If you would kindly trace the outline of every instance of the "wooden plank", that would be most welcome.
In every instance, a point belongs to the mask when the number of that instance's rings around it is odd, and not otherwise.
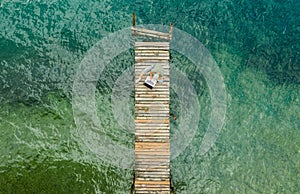
[[[149,92],[145,92],[141,93],[136,92],[135,95],[137,97],[147,97],[145,98],[150,97],[162,97],[169,98],[170,95],[167,93],[168,94],[164,94],[161,92],[162,93],[158,92],[154,93]]]
[[[139,154],[134,156],[137,158],[145,160],[143,159],[149,159],[153,160],[154,159],[158,159],[169,160],[170,158],[170,156],[166,155],[141,155]]]
[[[160,32],[158,31],[145,29],[141,28],[131,27],[131,30],[138,32],[148,33],[164,36],[169,36],[169,34],[167,33]]]
[[[158,123],[154,122],[156,123],[149,122],[145,121],[147,122],[137,122],[136,121],[135,126],[145,126],[160,127],[164,127],[168,126],[169,128],[169,122],[162,123],[160,122]]]
[[[135,67],[135,73],[139,73],[143,71],[144,69],[150,67],[151,65],[146,63],[145,65],[142,65]],[[166,71],[166,74],[167,72],[170,68],[171,67],[163,66],[164,71]]]
[[[158,191],[154,190],[156,191],[150,190],[144,190],[146,191],[142,190],[136,190],[136,194],[159,194],[157,193],[162,194],[170,194],[170,190],[166,191]]]
[[[164,162],[150,162],[140,161],[136,161],[135,166],[135,168],[144,168],[157,167],[162,166],[160,167],[165,167],[169,168],[170,165],[168,163]]]
[[[139,102],[141,103],[136,103],[135,108],[135,109],[148,110],[150,111],[151,110],[159,111],[160,110],[168,111],[169,109],[169,102],[165,102],[157,103],[156,104],[151,102],[150,103],[144,102]]]
[[[162,77],[163,78],[163,82],[161,83],[159,82],[155,85],[157,86],[162,85],[160,84],[166,83],[170,81],[170,74],[166,72],[159,78],[160,81]],[[150,75],[150,73],[145,73],[142,75],[142,79],[139,82],[139,83],[134,86],[138,86],[143,85],[144,88],[145,86],[143,84],[146,78],[146,77]],[[142,71],[145,69],[139,69],[141,70],[136,70],[135,75],[135,79],[139,78],[142,73]],[[149,91],[151,91],[155,90],[155,86],[154,88]],[[154,75],[153,73],[152,75]]]
[[[148,148],[159,147],[166,146],[170,146],[170,143],[135,143],[135,147],[144,148]]]
[[[149,150],[149,148],[147,151],[141,150],[137,150],[135,151],[135,155],[139,155],[141,156],[145,155],[150,156],[148,155],[153,156],[166,156],[171,157],[169,156],[170,154],[170,150],[164,150],[158,149],[152,150],[154,149]]]
[[[151,31],[147,30],[145,32],[145,29],[141,29],[135,28],[136,29],[131,29],[133,30],[133,34],[136,35],[141,36],[145,36],[149,37],[158,38],[166,40],[169,40],[170,38],[170,36],[168,34],[155,31]]]
[[[169,164],[169,160],[167,157],[166,159],[154,160],[151,158],[135,158],[135,160],[136,166],[140,165],[140,166],[144,165],[143,166],[147,165],[151,166],[149,165],[164,165]]]
[[[161,87],[157,88],[159,87],[155,87],[152,89],[148,88],[143,85],[136,85],[135,88],[136,91],[140,91],[151,92],[161,92],[161,91],[165,92],[169,92],[169,88],[166,86],[162,88]]]
[[[146,137],[135,137],[135,141],[140,142],[166,142],[170,139],[168,137],[154,138],[153,136],[152,138]]]
[[[149,55],[147,54],[154,55],[165,55],[169,56],[170,52],[169,54],[169,51],[163,50],[135,50],[135,55]]]
[[[138,104],[141,106],[135,106],[135,113],[140,114],[147,114],[145,115],[153,114],[153,115],[157,114],[159,115],[164,114],[168,114],[169,112],[169,107],[168,105],[164,105],[164,104],[160,106],[152,106],[154,105],[143,103],[145,104]]]
[[[146,36],[157,37],[164,37],[162,38],[167,40],[169,39],[169,35],[166,33],[156,31],[152,30],[145,29],[139,28],[132,28],[133,31],[138,34],[142,34]]]
[[[151,60],[148,62],[136,62],[135,64],[135,68],[148,67],[152,65],[160,65],[164,68],[169,68],[170,66],[168,63],[167,65],[168,61],[164,60],[166,61],[159,61],[151,62]]]
[[[170,176],[170,174],[139,174],[138,176],[141,178],[161,178],[159,177],[163,178],[166,178]],[[137,177],[137,174],[136,175]]]
[[[165,73],[169,75],[170,66],[165,65],[161,65],[162,64],[168,61],[167,59],[150,59],[152,60],[146,59],[141,59],[139,60],[135,60],[135,63],[144,63],[142,64],[137,65],[139,66],[135,66],[135,73],[139,73],[143,70],[147,68],[156,63],[156,64],[160,64],[163,68],[164,70],[164,75]]]
[[[150,51],[151,52],[156,51],[154,52],[160,51],[164,51],[170,53],[170,47],[169,45],[163,46],[154,46],[156,45],[150,46],[150,45],[148,46],[143,45],[139,46],[136,46],[135,49],[137,52],[144,51],[148,51],[146,52]]]
[[[135,167],[135,171],[137,169],[152,168],[159,168],[166,169],[170,169],[170,166],[168,165],[162,165],[158,166],[158,164],[143,164],[145,165],[136,164]]]
[[[147,91],[142,91],[138,90],[134,92],[136,93],[134,94],[144,94],[145,95],[149,94],[154,95],[168,95],[169,97],[170,93],[169,91],[151,91],[153,90]]]
[[[148,116],[148,117],[152,115],[153,117],[158,116],[165,116],[169,117],[171,116],[169,110],[160,109],[156,109],[146,110],[138,109],[140,110],[135,110],[135,116]]]
[[[162,53],[135,53],[135,55],[138,59],[138,57],[144,58],[151,57],[155,57],[159,58],[164,57],[164,58],[168,57],[169,60],[169,55],[167,52],[166,54]]]
[[[169,108],[168,109],[169,105],[169,102],[157,102],[151,101],[153,102],[149,101],[140,101],[139,104],[137,100],[136,102],[136,106],[135,106],[136,108],[141,107],[148,107],[149,110],[154,109],[152,110],[156,109],[160,109],[158,108],[168,110]]]
[[[160,169],[164,170],[167,169],[169,170],[170,165],[166,164],[136,164],[135,167],[136,170],[141,169]]]
[[[136,130],[135,135],[139,137],[144,136],[146,136],[155,138],[157,136],[161,137],[165,137],[166,138],[170,136],[169,133],[169,131],[165,130],[167,131],[156,132],[152,132],[142,131]]]
[[[138,106],[135,106],[135,111],[140,112],[138,111],[150,114],[153,113],[153,114],[157,113],[160,114],[165,113],[169,111],[169,104],[158,104],[154,105],[155,104],[149,104],[145,102],[143,103],[139,103]],[[165,103],[169,103],[168,101]],[[161,102],[163,103],[163,101]],[[137,102],[138,104],[138,101]]]
[[[160,191],[162,191],[162,188],[164,192],[165,190],[169,189],[169,185],[162,184],[162,185],[145,184],[136,184],[136,188],[138,189],[139,188],[144,188],[148,190],[146,191],[160,188]]]
[[[136,133],[135,136],[135,138],[140,139],[144,138],[142,139],[147,140],[147,139],[151,140],[153,139],[157,140],[168,139],[170,138],[170,135],[168,134],[161,134],[157,133],[151,134],[140,134]]]
[[[154,38],[158,38],[162,39],[169,40],[169,37],[166,36],[162,36],[154,34],[140,32],[136,32],[135,31],[136,35],[142,36],[146,36]]]
[[[137,155],[134,157],[136,157],[135,160],[136,162],[140,161],[149,160],[151,162],[155,162],[160,163],[158,162],[163,163],[168,162],[170,157],[163,157],[165,158],[161,157],[162,158],[155,157],[151,157],[147,156],[149,157],[145,157]]]
[[[152,101],[150,102],[157,101],[170,101],[170,99],[168,98],[150,98],[152,97],[146,98],[141,98],[137,97],[136,100],[137,101]]]
[[[159,107],[151,108],[151,106],[149,110],[149,107],[136,107],[135,110],[135,116],[143,116],[150,117],[148,116],[158,117],[163,116],[170,117],[170,113],[169,110],[164,107]]]
[[[143,133],[148,134],[152,133],[155,134],[159,134],[163,135],[164,134],[169,133],[169,130],[165,130],[159,129],[161,130],[155,130],[151,131],[148,129],[142,129],[144,130],[137,129],[136,132],[136,134],[142,134]]]
[[[136,138],[135,141],[140,142],[165,142],[169,140],[170,139],[150,139],[140,138]]]
[[[146,67],[136,68],[134,74],[137,79],[140,75],[141,75],[145,68],[148,68],[148,66]],[[163,75],[160,75],[165,79],[167,78],[170,79],[170,74],[169,69],[165,68],[164,69]],[[148,77],[150,74],[150,72],[146,72],[148,73],[143,73],[142,77],[143,76],[144,76],[143,79],[145,79],[147,75]],[[152,75],[154,75],[153,73]]]
[[[141,136],[146,135],[151,136],[152,134],[154,138],[155,134],[157,137],[157,135],[164,136],[167,134],[167,136],[169,136],[168,133],[169,135],[169,130],[161,131],[151,132],[147,132],[147,130],[139,131],[141,130],[136,130],[136,135]]]
[[[168,134],[170,134],[169,131],[160,131],[152,132],[148,131],[144,130],[146,131],[136,131],[135,134],[137,136],[142,136],[157,137],[155,136],[163,137],[167,137],[171,136]]]
[[[142,45],[144,46],[135,47],[135,52],[134,50],[135,55],[138,54],[165,54],[169,55],[170,53],[170,51],[169,50],[161,49],[159,48],[165,48],[170,46],[163,46],[159,47],[153,46],[146,46]],[[138,49],[141,48],[147,48],[145,47],[149,47],[151,48],[155,47],[158,49],[148,49],[150,50],[142,49]]]
[[[138,59],[135,59],[135,62],[141,62],[148,63],[146,62],[153,63],[161,63],[168,62],[169,59],[161,59],[151,58],[153,59],[147,58],[142,58]]]
[[[147,118],[151,117],[155,118],[156,117],[163,117],[170,118],[170,115],[169,110],[159,109],[147,110],[143,110],[139,109],[141,110],[135,110],[135,116],[138,117],[147,117]]]
[[[161,115],[159,114],[164,114],[169,113],[169,106],[165,104],[162,104],[160,107],[159,105],[155,106],[150,104],[144,103],[142,104],[138,104],[141,106],[135,106],[135,113],[139,113],[140,114],[144,113],[148,115],[151,114],[155,115],[156,114]]]
[[[143,134],[136,132],[135,137],[136,138],[152,139],[166,139],[170,137],[169,133],[147,133],[149,134],[141,133]]]
[[[151,124],[155,123],[162,124],[168,124],[169,122],[169,117],[168,119],[160,120],[150,119],[152,120],[144,119],[135,119],[135,122],[138,123],[142,123]]]
[[[157,61],[151,62],[151,59],[150,61],[144,62],[136,62],[134,66],[135,68],[145,65],[150,65],[148,66],[153,65],[154,65],[158,64],[163,66],[164,68],[164,66],[169,67],[170,67],[169,61],[164,61],[160,62],[162,61]]]
[[[142,84],[137,84],[135,87],[136,90],[139,90],[147,88],[149,92],[150,91],[155,91],[161,89],[167,90],[168,92],[170,83],[168,82],[164,82],[162,83],[156,84],[156,86],[152,89],[150,89],[146,87]]]
[[[136,177],[136,181],[170,181],[169,177],[165,178],[151,178],[153,179],[141,177]]]
[[[170,147],[163,147],[147,148],[137,148],[135,147],[136,150],[135,151],[136,153],[145,152],[166,152],[170,153]]]
[[[165,153],[170,154],[170,147],[156,147],[152,148],[134,148],[136,149],[135,152],[137,154],[143,154],[145,152],[149,154],[153,154],[155,155],[157,153]]]
[[[137,180],[136,182],[135,180],[135,184],[139,185],[143,184],[156,185],[169,185],[170,182],[168,181],[141,181]]]
[[[149,148],[147,149],[143,148],[137,149],[139,148],[134,148],[136,149],[135,152],[137,154],[146,152],[147,153],[157,152],[160,153],[160,152],[170,154],[170,148],[162,147],[160,148]]]
[[[154,42],[147,41],[143,42],[135,42],[135,46],[141,46],[145,45],[149,46],[150,44],[150,46],[153,45],[165,46],[169,46],[170,44],[170,42]]]
[[[135,61],[138,61],[139,59],[150,60],[164,60],[165,62],[170,59],[169,55],[167,54],[161,54],[149,53],[145,53],[141,54],[137,53],[136,55],[135,53]]]
[[[135,136],[135,140],[137,141],[144,142],[165,142],[169,140],[169,137],[164,137],[158,136],[154,137],[140,136]]]
[[[151,129],[148,127],[147,129],[146,126],[143,130],[141,127],[136,127],[138,128],[134,131],[138,132],[142,132],[146,131],[144,132],[151,131],[149,132],[154,131],[154,132],[158,130],[159,130],[165,133],[169,132],[170,131],[169,127],[165,127],[165,128],[160,127],[160,129]]]
[[[147,87],[144,86],[144,84],[140,83],[135,86],[135,90],[138,91],[145,91],[149,92],[153,91],[154,92],[165,91],[165,92],[169,91],[169,84],[171,83],[167,82],[165,82],[163,83],[158,84],[152,89],[151,89]]]
[[[161,189],[157,188],[136,188],[137,193],[139,193],[139,191],[148,191],[146,193],[152,192],[157,194],[159,191],[159,194],[161,194],[163,192],[169,191],[168,192],[170,191],[170,188]]]
[[[136,177],[137,176],[141,177],[143,176],[147,177],[152,176],[156,177],[159,176],[169,176],[170,172],[168,171],[157,171],[159,172],[151,171],[137,171]]]
[[[135,65],[135,70],[136,68],[140,68],[144,67],[142,68],[148,67],[152,65],[160,65],[164,68],[168,69],[170,66],[170,65],[165,63],[169,62],[167,60],[163,61],[156,61],[155,59],[155,62],[152,62],[152,60],[149,60],[149,62],[136,62]]]
[[[136,119],[139,118],[147,118],[152,117],[156,118],[157,117],[161,117],[170,118],[170,114],[168,113],[157,113],[157,111],[147,112],[145,114],[145,111],[135,111],[135,115]]]
[[[169,189],[168,185],[150,185],[147,184],[143,185],[136,185],[136,190],[142,189],[140,190],[144,191],[148,191],[147,192],[151,191],[155,191],[161,193],[163,191],[169,191]]]
[[[155,106],[152,104],[143,103],[139,103],[138,106],[135,106],[135,111],[138,113],[156,114],[160,114],[169,113],[169,105],[167,104],[163,104],[159,105],[159,104]],[[168,101],[167,103],[169,103]]]
[[[140,49],[136,48],[134,54],[135,52],[135,56],[140,55],[149,55],[147,54],[156,55],[163,55],[170,56],[170,54],[169,50],[162,49],[164,50],[157,48],[159,49],[150,49],[148,50],[144,49]],[[149,47],[152,48],[153,48],[153,46]],[[143,46],[142,48],[144,48]]]

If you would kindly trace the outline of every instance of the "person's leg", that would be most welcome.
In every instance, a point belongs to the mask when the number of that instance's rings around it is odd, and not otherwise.
[[[155,73],[153,77],[154,78],[152,79],[157,81],[159,77],[159,74]]]
[[[152,65],[150,66],[145,68],[141,73],[139,77],[135,82],[136,83],[138,83],[141,79],[144,74],[147,73],[153,69],[154,65]]]
[[[135,82],[136,83],[138,83],[141,79],[143,75],[143,73],[141,73],[139,77]]]
[[[142,72],[144,74],[149,72],[153,69],[154,65],[150,65],[150,66],[145,68]]]

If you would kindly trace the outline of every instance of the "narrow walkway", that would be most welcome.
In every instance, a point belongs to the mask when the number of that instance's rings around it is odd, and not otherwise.
[[[140,75],[143,69],[154,64],[160,64],[164,70],[164,79],[163,83],[157,83],[153,89],[150,89],[143,84],[147,75],[135,85],[135,178],[134,182],[135,193],[170,193],[170,127],[169,112],[170,94],[169,57],[169,41],[167,42],[135,42],[135,78],[137,79]],[[132,29],[134,34],[137,34],[139,31],[143,33],[138,35],[153,37],[157,36],[170,37],[171,29],[169,34],[143,29],[136,30],[135,25]]]

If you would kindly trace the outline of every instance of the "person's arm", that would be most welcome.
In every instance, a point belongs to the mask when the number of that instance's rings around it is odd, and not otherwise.
[[[157,83],[163,83],[164,79],[162,78],[160,80],[156,80],[159,82]]]

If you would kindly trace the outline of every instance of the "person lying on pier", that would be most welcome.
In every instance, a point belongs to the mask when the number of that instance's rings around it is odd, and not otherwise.
[[[163,76],[164,72],[163,68],[161,64],[153,64],[150,66],[145,68],[141,73],[139,77],[135,82],[136,84],[141,80],[143,75],[147,73],[151,74],[148,76],[147,77],[144,83],[144,85],[152,89],[155,85],[157,82],[162,83],[163,83]]]

